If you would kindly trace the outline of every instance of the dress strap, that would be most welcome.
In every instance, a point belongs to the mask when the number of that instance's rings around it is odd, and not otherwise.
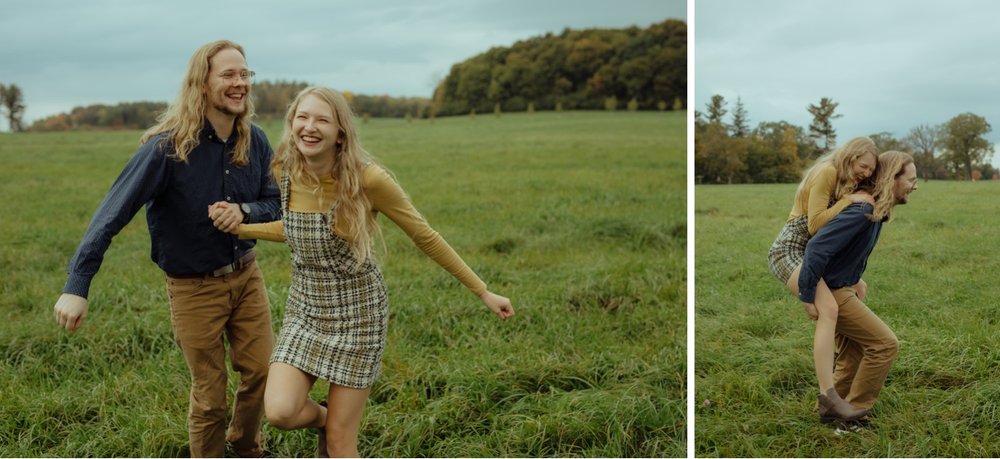
[[[289,201],[290,179],[289,175],[283,171],[279,183],[282,210],[287,213],[289,209]]]

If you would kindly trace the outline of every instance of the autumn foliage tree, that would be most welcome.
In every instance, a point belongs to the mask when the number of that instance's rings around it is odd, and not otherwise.
[[[748,114],[741,101],[737,102],[737,108],[732,115],[732,122],[726,123],[724,117],[728,112],[725,108],[726,102],[722,95],[714,95],[706,105],[708,116],[704,119],[702,113],[697,113],[695,127],[695,174],[700,183],[750,183],[793,182],[798,180],[801,168],[800,153],[810,148],[812,144],[799,128],[785,122],[764,122],[752,131],[746,128]],[[744,126],[737,130],[736,125]]]
[[[503,112],[526,111],[529,105],[536,109],[604,109],[606,100],[634,101],[638,110],[657,110],[660,106],[673,108],[684,105],[686,94],[686,22],[672,19],[645,28],[564,30],[559,36],[551,33],[517,42],[509,47],[496,47],[455,65],[435,89],[433,110],[435,114],[446,115],[466,114],[474,110],[481,113],[491,111],[499,103]]]

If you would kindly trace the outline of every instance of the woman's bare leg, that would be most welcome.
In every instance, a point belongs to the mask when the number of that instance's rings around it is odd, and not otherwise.
[[[289,430],[307,427],[321,427],[326,423],[327,410],[307,397],[316,378],[290,365],[279,362],[273,362],[270,366],[264,397],[266,415],[270,424],[284,430]]]
[[[359,457],[358,447],[358,437],[363,413],[371,388],[358,389],[341,386],[331,383],[329,390],[327,402],[329,408],[327,412],[326,423],[326,435],[327,451],[330,457]]]
[[[814,358],[815,370],[821,394],[825,394],[834,384],[833,372],[834,368],[834,352],[838,305],[830,290],[821,278],[817,286],[814,304],[818,315],[814,337]],[[801,267],[794,270],[787,284],[791,291],[798,297],[798,278]]]

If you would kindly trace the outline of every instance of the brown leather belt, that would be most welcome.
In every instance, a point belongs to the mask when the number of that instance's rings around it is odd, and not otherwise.
[[[196,274],[179,274],[167,273],[167,276],[174,278],[190,279],[191,278],[200,278],[219,277],[228,274],[241,271],[250,265],[255,259],[255,252],[251,250],[235,262],[221,267],[211,272]]]

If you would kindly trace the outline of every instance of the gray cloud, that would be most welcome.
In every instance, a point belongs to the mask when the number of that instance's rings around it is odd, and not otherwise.
[[[969,110],[994,123],[1000,122],[1000,110],[991,99],[1000,84],[1000,63],[990,55],[1000,38],[993,23],[1000,12],[1000,3],[978,0],[947,2],[923,0],[900,0],[871,2],[862,0],[828,1],[768,0],[749,2],[734,0],[697,0],[695,14],[695,107],[702,111],[712,94],[720,94],[731,100],[741,97],[755,126],[757,122],[785,120],[807,128],[811,118],[805,107],[829,96],[839,103],[838,112],[845,115],[834,122],[841,139],[888,130],[899,138],[919,124],[938,124]],[[992,142],[1000,141],[1000,131],[991,133]]]
[[[445,76],[453,64],[497,46],[511,46],[515,41],[567,28],[644,26],[670,18],[686,19],[685,0],[624,0],[620,2],[558,0],[550,1],[506,0],[408,2],[401,0],[388,0],[364,2],[300,0],[286,2],[177,0],[171,2],[96,0],[87,2],[39,0],[5,4],[0,26],[0,81],[21,86],[27,103],[27,123],[80,105],[145,100],[172,101],[191,53],[201,44],[220,38],[232,39],[246,47],[249,65],[265,79],[306,81],[361,93],[401,96],[430,96],[435,79]]]

